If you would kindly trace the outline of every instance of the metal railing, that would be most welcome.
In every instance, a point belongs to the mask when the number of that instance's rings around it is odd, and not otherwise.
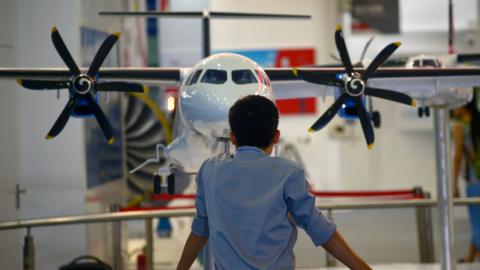
[[[155,210],[128,212],[118,212],[72,216],[54,217],[0,222],[0,230],[27,229],[26,244],[27,246],[27,238],[30,245],[27,249],[33,250],[33,238],[31,235],[31,229],[35,227],[55,226],[94,223],[113,222],[133,220],[146,220],[147,251],[150,255],[148,260],[147,269],[153,269],[153,238],[151,234],[152,222],[153,218],[170,217],[186,217],[195,215],[195,208],[191,209],[177,209]],[[331,210],[360,209],[376,209],[399,208],[417,208],[417,225],[419,233],[419,243],[425,242],[425,233],[432,233],[431,222],[431,215],[429,211],[427,215],[419,213],[418,210],[422,210],[429,209],[437,206],[437,201],[432,199],[389,200],[380,200],[377,199],[369,201],[365,200],[355,201],[333,201],[317,200],[317,207],[322,210],[333,211]],[[480,197],[478,198],[460,198],[452,200],[455,206],[463,206],[476,204],[480,204]],[[420,243],[421,262],[432,262],[434,257],[430,254],[422,255],[422,253],[426,251],[432,253],[431,247],[422,247]],[[25,270],[36,269],[27,263],[23,265]],[[24,262],[32,262],[32,257],[24,258]],[[426,240],[434,242],[431,238]],[[118,231],[114,234],[119,235]],[[28,254],[35,254],[33,252]]]

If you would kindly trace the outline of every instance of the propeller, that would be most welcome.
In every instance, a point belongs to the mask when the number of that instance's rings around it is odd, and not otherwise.
[[[360,58],[356,64],[355,66],[357,66],[361,67],[363,64],[364,59],[367,51],[374,38],[374,36],[372,36],[366,43],[361,54]]]
[[[360,58],[357,62],[352,65],[355,67],[361,67],[363,66],[363,62],[367,51],[374,38],[374,36],[372,36],[366,43],[362,51]],[[330,52],[329,55],[332,59],[338,62],[341,62],[341,59],[334,54]]]
[[[95,100],[95,96],[98,91],[103,91],[108,92],[112,91],[123,92],[144,92],[144,88],[141,84],[121,81],[97,81],[98,72],[101,66],[119,37],[121,33],[115,33],[108,36],[103,42],[96,54],[86,74],[81,72],[65,44],[57,28],[53,26],[51,34],[52,41],[58,53],[68,68],[71,75],[70,79],[64,80],[43,80],[21,79],[16,81],[25,88],[36,90],[69,89],[69,99],[65,107],[46,136],[46,139],[51,139],[55,137],[62,131],[70,117],[78,101],[83,100],[85,101],[89,110],[95,117],[102,130],[103,133],[109,144],[114,143],[114,137],[112,128],[107,118],[102,110]]]
[[[359,118],[368,148],[371,149],[374,143],[374,133],[369,116],[365,108],[363,101],[364,96],[368,95],[408,105],[415,106],[415,100],[405,94],[390,90],[375,88],[367,86],[367,81],[376,71],[393,53],[400,45],[400,42],[395,42],[388,45],[376,56],[363,73],[357,72],[351,62],[350,57],[345,42],[341,26],[339,24],[335,32],[335,42],[342,63],[345,68],[345,73],[340,76],[328,76],[317,73],[315,70],[299,69],[293,69],[294,74],[304,80],[312,83],[338,87],[342,93],[337,99],[317,121],[310,127],[309,131],[312,132],[319,130],[326,126],[340,109],[347,99],[353,100],[355,109]]]

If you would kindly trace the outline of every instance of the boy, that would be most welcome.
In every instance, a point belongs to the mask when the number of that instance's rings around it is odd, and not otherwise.
[[[372,269],[354,253],[336,230],[336,226],[324,217],[315,206],[315,199],[309,194],[303,170],[294,162],[278,157],[270,157],[274,144],[278,143],[280,135],[278,128],[278,111],[273,102],[262,96],[251,95],[238,100],[229,110],[229,121],[231,129],[230,137],[237,150],[235,156],[223,155],[206,160],[201,167],[197,176],[197,195],[196,204],[197,212],[192,225],[192,231],[187,240],[177,270],[189,269],[208,239],[214,258],[215,269],[295,269],[293,249],[297,236],[296,226],[303,228],[316,246],[321,245],[330,253],[351,269]]]

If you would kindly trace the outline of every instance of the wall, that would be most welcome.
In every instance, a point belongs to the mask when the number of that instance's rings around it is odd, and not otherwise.
[[[21,109],[19,120],[20,129],[22,182],[26,189],[25,206],[22,210],[22,218],[26,218],[84,214],[84,199],[86,182],[83,128],[83,120],[71,119],[61,134],[53,140],[47,142],[44,138],[69,99],[67,92],[62,92],[59,101],[56,97],[56,91],[47,92],[29,91],[18,86],[13,89],[21,95],[17,106]],[[77,1],[48,0],[44,1],[21,0],[16,2],[17,20],[16,65],[20,67],[66,67],[52,45],[50,35],[52,26],[57,26],[74,59],[79,60],[80,42]],[[38,269],[55,269],[76,257],[85,253],[86,244],[85,225],[42,228],[32,230],[36,245],[36,261]]]
[[[365,57],[372,59],[385,46],[391,42],[398,41],[402,41],[402,46],[396,51],[394,55],[430,54],[444,54],[448,53],[448,0],[427,0],[412,4],[407,0],[399,0],[400,24],[401,34],[381,35],[377,33],[373,33],[355,34],[346,38],[350,49],[352,59],[358,59],[365,43],[372,36],[376,36]],[[453,1],[454,5],[454,10],[455,46],[458,52],[477,52],[480,48],[480,42],[478,39],[478,3],[474,0],[464,0],[460,1]]]
[[[218,20],[212,24],[212,48],[217,49],[240,49],[253,48],[257,49],[266,48],[281,48],[314,47],[317,52],[317,62],[321,63],[329,59],[328,53],[334,47],[325,38],[330,31],[333,31],[337,22],[336,15],[336,9],[337,1],[330,0],[324,1],[304,0],[293,3],[287,0],[271,1],[262,1],[248,0],[244,1],[220,0],[211,0],[210,6],[211,10],[222,11],[255,12],[293,14],[304,14],[313,16],[311,20],[272,20],[268,19],[250,20],[228,20],[224,19]]]
[[[15,194],[15,185],[19,183],[21,175],[20,154],[21,141],[20,138],[20,107],[18,106],[20,97],[20,92],[16,90],[15,82],[11,81],[0,81],[0,88],[2,92],[2,96],[0,100],[0,167],[1,176],[0,181],[0,221],[15,219],[19,217],[19,210],[16,209]],[[16,31],[16,6],[14,0],[7,0],[2,2],[2,7],[0,10],[0,32],[0,64],[7,66],[15,66]],[[16,230],[14,231],[0,231],[0,239],[2,243],[8,243],[0,245],[0,269],[20,269],[22,265],[21,258],[21,250],[22,244],[21,231]]]
[[[202,29],[201,18],[165,18],[158,20],[159,38],[160,64],[165,67],[172,66],[182,66],[186,67],[195,65],[202,57]],[[191,1],[187,0],[170,1],[169,11],[199,11],[208,9],[209,1],[204,0]],[[212,19],[210,24],[214,25],[216,20]],[[211,36],[215,35],[212,31]]]

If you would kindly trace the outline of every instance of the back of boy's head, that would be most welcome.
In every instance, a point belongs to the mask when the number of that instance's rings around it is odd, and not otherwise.
[[[262,96],[254,95],[250,95],[236,101],[229,111],[229,122],[232,133],[235,135],[237,142],[237,146],[255,146],[263,149],[269,146],[272,142],[274,134],[277,129],[279,116],[277,108],[272,101]]]

